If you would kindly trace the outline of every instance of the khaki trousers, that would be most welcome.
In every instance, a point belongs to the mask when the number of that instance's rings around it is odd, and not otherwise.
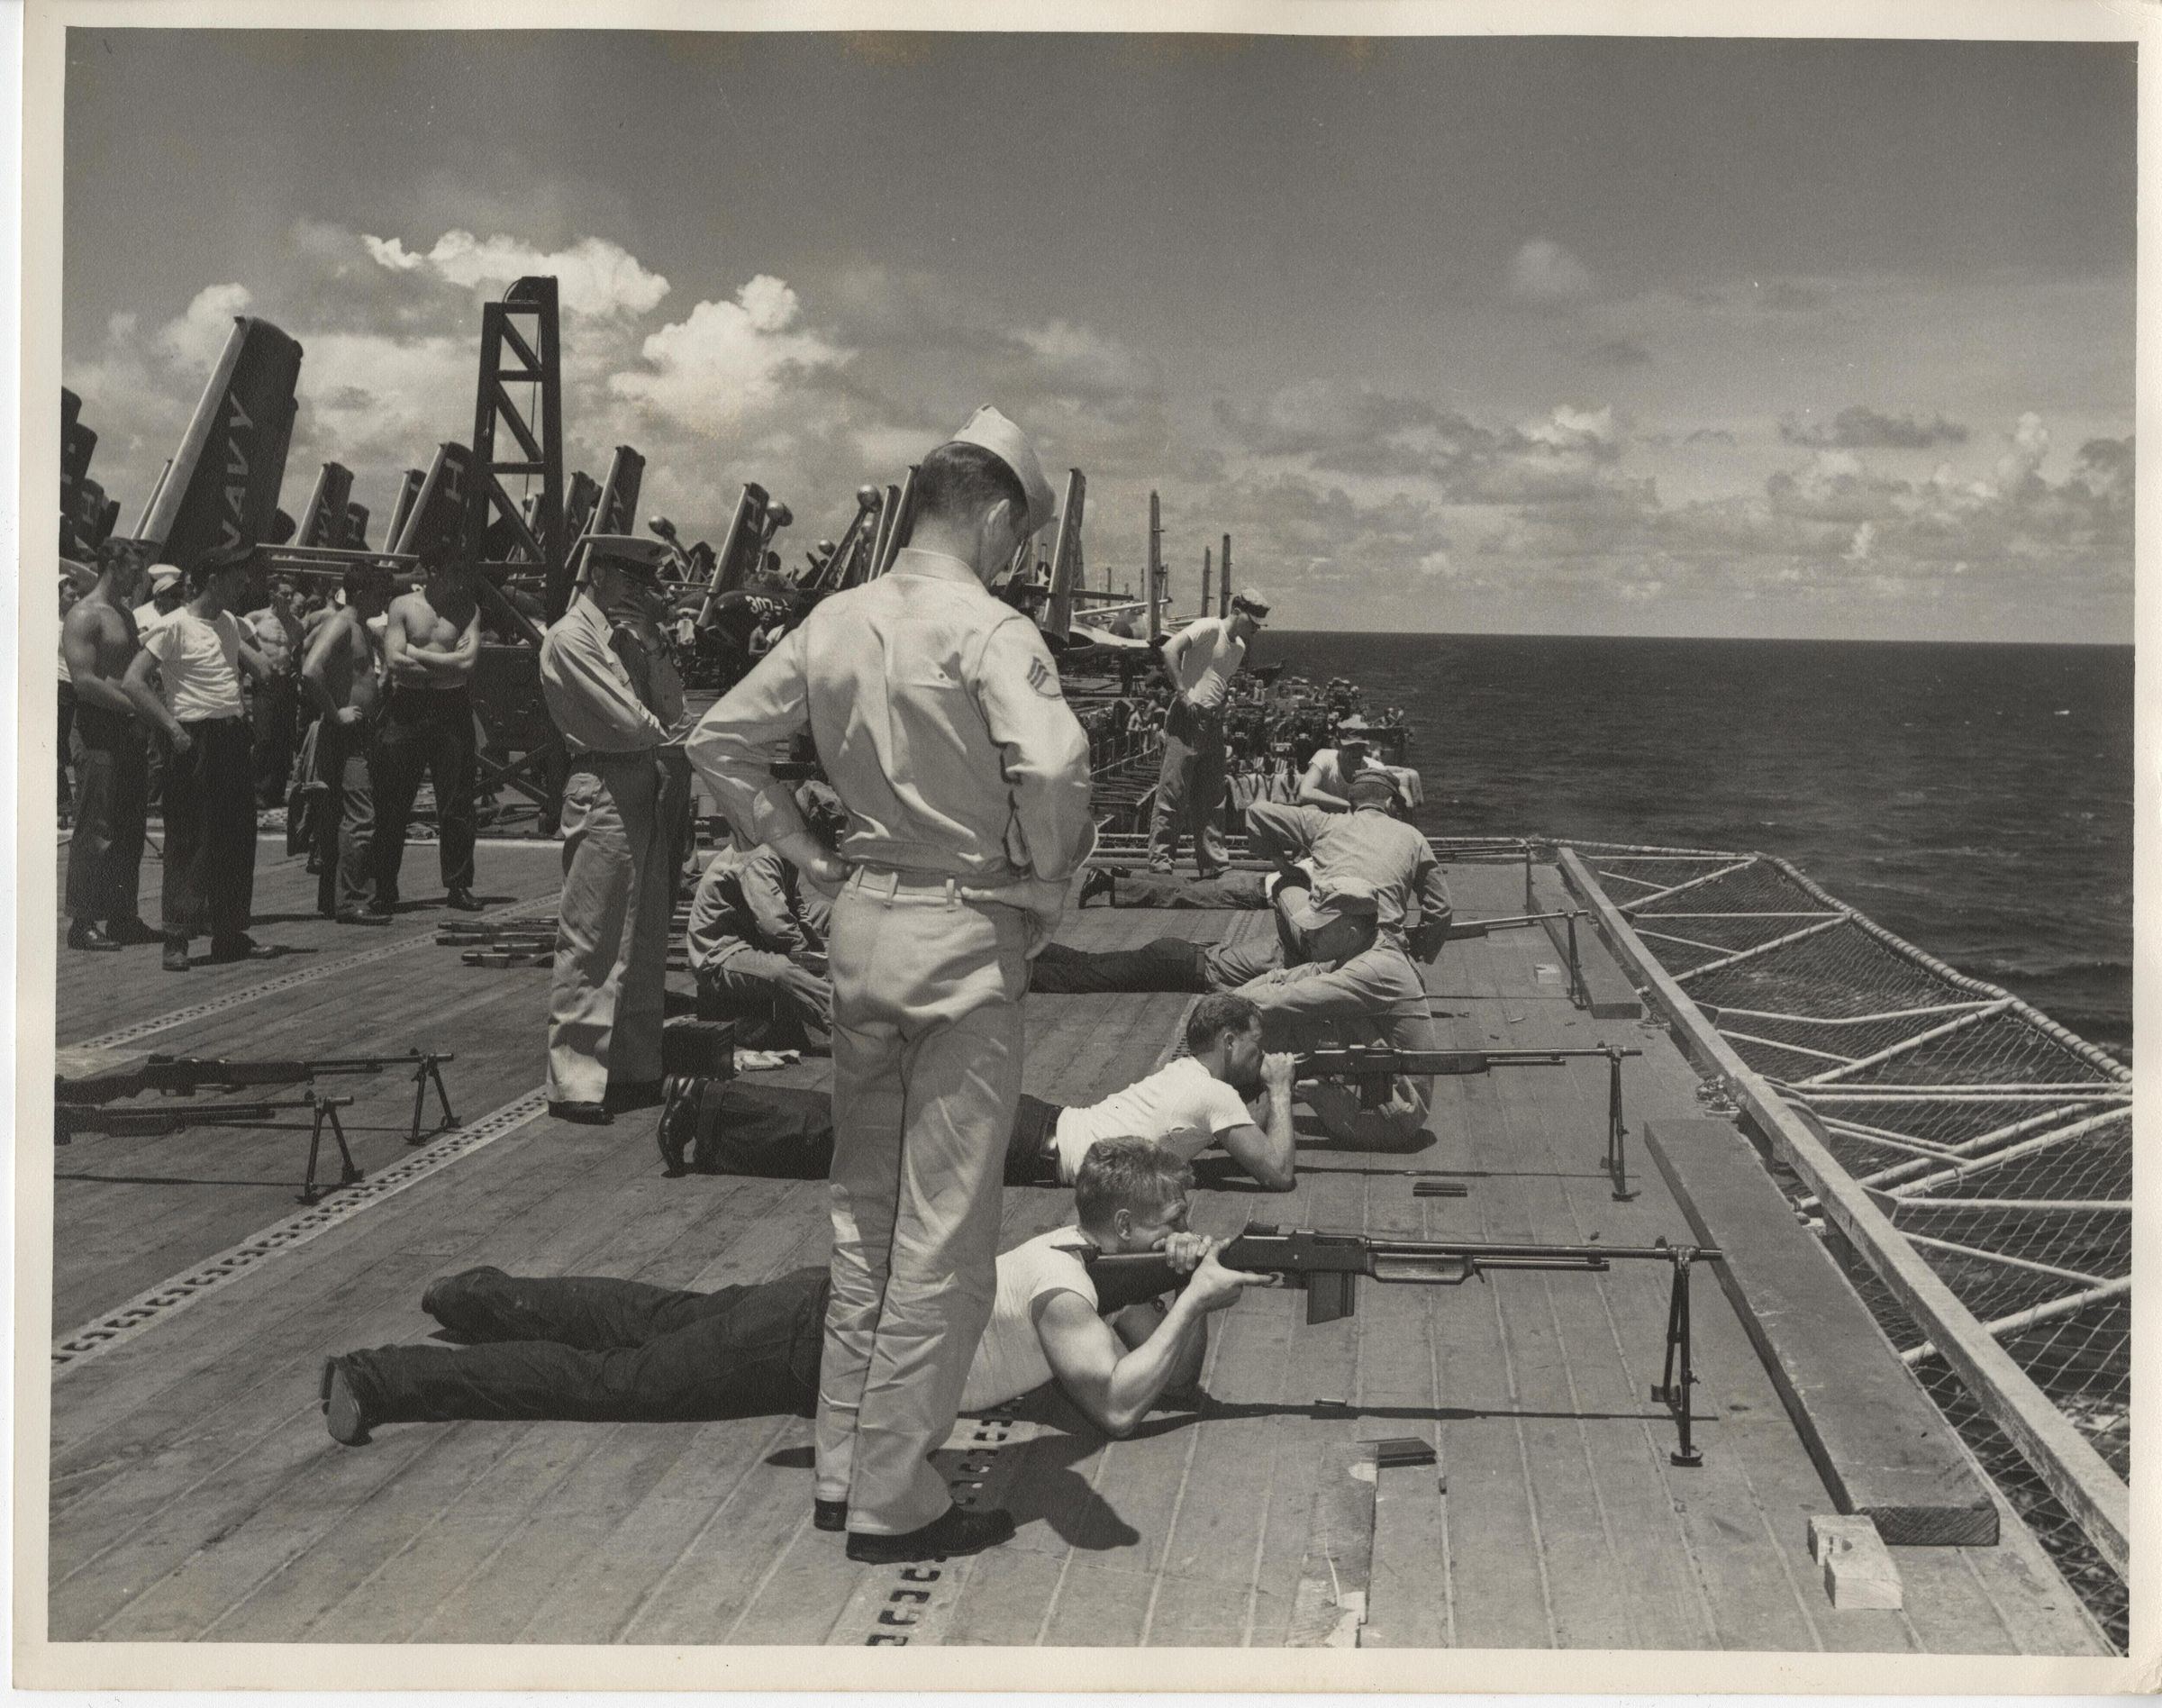
[[[973,1356],[994,1304],[1003,1170],[1022,1079],[1026,914],[1013,908],[964,900],[945,882],[858,870],[834,906],[828,945],[832,979],[835,1149],[831,1185],[833,1256],[816,1429],[818,1496],[849,1502],[851,1531],[891,1535],[938,1519],[951,1503],[946,1485],[927,1460],[950,1432]]]
[[[672,870],[666,836],[658,811],[659,775],[652,751],[579,757],[565,785],[561,818],[565,874],[550,996],[547,1095],[552,1102],[600,1102],[612,1077],[621,1086],[660,1081],[667,949],[672,913]]]

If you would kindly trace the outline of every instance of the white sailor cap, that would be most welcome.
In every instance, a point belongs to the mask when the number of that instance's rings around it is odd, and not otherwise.
[[[1020,427],[995,408],[987,405],[979,408],[949,442],[973,444],[996,456],[1016,476],[1026,495],[1030,531],[1043,528],[1055,513],[1056,497],[1032,446]]]
[[[182,578],[182,572],[175,566],[166,563],[158,563],[150,567],[147,573],[148,585],[154,591],[162,591],[178,583]]]
[[[1249,586],[1240,590],[1233,595],[1231,602],[1234,609],[1246,611],[1258,619],[1266,619],[1271,607],[1267,597],[1259,588]]]

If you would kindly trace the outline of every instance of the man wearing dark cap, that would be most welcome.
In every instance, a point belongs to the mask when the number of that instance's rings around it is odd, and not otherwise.
[[[1234,595],[1229,617],[1202,617],[1164,642],[1158,659],[1173,695],[1164,727],[1161,764],[1150,833],[1149,864],[1157,871],[1170,872],[1184,836],[1192,833],[1197,873],[1204,878],[1222,871],[1229,864],[1221,820],[1225,787],[1224,719],[1231,684],[1269,608],[1265,595],[1251,586]]]
[[[570,752],[561,813],[565,875],[550,995],[547,1089],[552,1114],[586,1124],[608,1124],[613,1113],[659,1102],[667,946],[673,907],[673,861],[661,814],[662,750],[686,733],[681,684],[665,653],[650,651],[632,631],[609,616],[654,590],[666,546],[659,541],[628,535],[597,535],[587,540],[585,586],[543,639],[539,665],[545,703]]]
[[[474,574],[445,543],[432,542],[423,548],[424,586],[397,597],[389,607],[383,641],[389,680],[378,739],[377,822],[374,845],[377,904],[386,910],[397,901],[405,833],[422,776],[431,782],[437,812],[439,865],[449,907],[477,912],[482,904],[474,896],[477,757],[470,685],[480,645],[479,602]]]
[[[1035,623],[986,591],[1022,543],[1051,519],[1055,499],[1034,451],[1015,423],[986,408],[919,465],[912,532],[883,577],[827,597],[707,714],[690,743],[691,760],[743,835],[776,846],[810,878],[842,882],[829,943],[834,1004],[833,1253],[817,1424],[816,1522],[849,1531],[849,1557],[875,1564],[970,1553],[1012,1537],[1010,1514],[958,1508],[928,1458],[951,1431],[973,1352],[992,1312],[1003,1165],[1021,1088],[1027,958],[1060,918],[1068,880],[1093,844],[1086,744]],[[817,843],[789,791],[772,777],[771,756],[807,728],[849,817],[838,858]]]
[[[164,739],[163,964],[169,972],[188,970],[188,940],[207,931],[213,961],[239,960],[263,953],[248,935],[257,841],[251,738],[241,692],[242,670],[260,682],[270,674],[270,665],[247,639],[233,611],[246,595],[255,558],[254,547],[245,541],[204,553],[187,570],[188,600],[147,633],[123,679],[123,689],[144,722]]]

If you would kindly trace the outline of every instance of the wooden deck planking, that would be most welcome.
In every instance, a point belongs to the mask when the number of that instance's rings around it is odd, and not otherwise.
[[[164,973],[157,944],[132,947],[118,953],[91,954],[65,948],[65,920],[55,927],[59,977],[55,995],[59,1040],[65,1043],[134,1025],[177,1007],[196,1004],[286,974],[308,971],[351,955],[408,942],[429,943],[438,922],[469,917],[444,910],[435,891],[402,902],[391,926],[373,930],[339,925],[314,913],[316,878],[306,872],[304,857],[285,856],[280,843],[259,841],[252,932],[259,942],[282,951],[274,960],[212,966],[204,939],[193,942],[195,963],[186,975]],[[545,898],[561,886],[560,850],[547,845],[487,842],[479,849],[477,895],[493,909]],[[156,925],[161,864],[146,857],[140,892],[145,916]],[[63,846],[56,855],[63,889],[68,850]],[[393,960],[426,952],[415,948]]]
[[[54,1633],[445,1640],[754,1641],[827,1640],[868,1580],[808,1524],[808,1425],[795,1419],[690,1425],[484,1424],[390,1430],[360,1453],[329,1444],[314,1408],[313,1369],[323,1352],[426,1332],[417,1291],[430,1276],[481,1260],[532,1271],[578,1267],[707,1287],[823,1259],[824,1193],[815,1183],[660,1178],[646,1113],[596,1135],[541,1121],[327,1233],[63,1380],[56,1389],[56,1500]],[[1767,1383],[1715,1287],[1697,1286],[1700,1388],[1705,1470],[1667,1468],[1672,1424],[1638,1395],[1656,1375],[1666,1275],[1509,1276],[1458,1291],[1367,1286],[1354,1322],[1307,1326],[1299,1295],[1255,1295],[1217,1319],[1203,1419],[1156,1416],[1135,1440],[1104,1444],[1074,1419],[1005,1449],[1021,1537],[963,1573],[944,1641],[1204,1644],[1284,1641],[1325,1446],[1394,1434],[1438,1435],[1450,1486],[1440,1495],[1431,1467],[1383,1474],[1370,1636],[1391,1646],[1553,1640],[1903,1648],[1924,1640],[2076,1650],[2079,1623],[2053,1604],[2067,1593],[2032,1550],[1930,1550],[1928,1613],[1829,1619],[1794,1517],[1824,1494],[1783,1416],[1730,1404]],[[1656,1198],[1612,1205],[1603,1171],[1604,1065],[1440,1081],[1430,1150],[1410,1158],[1364,1157],[1306,1142],[1295,1195],[1204,1191],[1196,1224],[1227,1231],[1249,1216],[1294,1225],[1510,1231],[1634,1241],[1683,1226]],[[1628,1064],[1632,1138],[1658,1097],[1693,1113],[1694,1077],[1651,1028],[1589,1020],[1534,984],[1553,954],[1537,931],[1450,944],[1429,978],[1440,1007],[1467,1015],[1467,1044],[1642,1042],[1658,1058]],[[1087,1101],[1146,1070],[1170,1040],[1188,997],[1031,999],[1030,1090],[1062,1101]],[[422,1000],[514,1094],[536,1083],[545,968],[483,972],[457,966]],[[1090,909],[1069,914],[1065,940],[1111,948],[1170,934],[1213,941],[1267,928],[1266,915]],[[245,1008],[194,1022],[236,1055],[265,1035],[306,1037],[325,1004],[262,1003],[277,1020],[251,1032]],[[352,982],[388,1015],[413,1014],[410,973],[457,952],[425,948],[371,964]],[[1489,867],[1452,872],[1462,916],[1517,912],[1522,875]],[[1002,1228],[1009,1244],[1064,1217],[1063,1193],[1010,1193]],[[1411,1200],[1404,1168],[1463,1170],[1471,1200]],[[1577,1587],[1623,1606],[1617,1622],[1584,1623]],[[827,1065],[810,1060],[765,1083],[821,1084]],[[489,1108],[451,1080],[462,1116]],[[1548,1619],[1553,1585],[1573,1606]]]
[[[329,1440],[315,1413],[316,1373],[323,1355],[396,1338],[414,1339],[434,1325],[418,1312],[419,1279],[400,1297],[381,1301],[364,1333],[340,1320],[341,1295],[319,1301],[305,1326],[313,1331],[313,1345],[282,1362],[276,1386],[282,1390],[278,1428],[252,1450],[228,1458],[190,1491],[189,1512],[215,1515],[216,1552],[187,1553],[169,1567],[179,1580],[207,1573],[206,1581],[163,1586],[152,1607],[177,1598],[191,1608],[226,1598],[205,1615],[213,1618],[256,1586],[244,1569],[228,1571],[226,1562],[257,1558],[241,1540],[263,1508],[271,1507],[268,1527],[275,1531],[283,1515],[267,1497],[265,1459],[277,1465],[291,1481],[280,1493],[305,1497],[306,1485],[322,1461],[343,1451]],[[519,1266],[536,1274],[586,1269],[637,1272],[642,1254],[663,1253],[699,1208],[686,1204],[671,1215],[641,1178],[618,1182],[613,1194],[558,1193],[584,1199],[583,1205],[566,1204],[550,1232],[527,1241]],[[459,1474],[439,1489],[429,1476],[393,1483],[370,1494],[388,1513],[403,1512],[422,1527],[440,1521],[452,1497],[478,1474],[467,1461],[468,1450],[487,1464],[511,1449],[522,1426],[458,1425],[450,1433],[473,1439],[436,1457],[459,1465]],[[367,1567],[367,1549],[340,1530],[337,1552],[341,1567],[359,1573]],[[86,1592],[111,1583],[100,1573]]]

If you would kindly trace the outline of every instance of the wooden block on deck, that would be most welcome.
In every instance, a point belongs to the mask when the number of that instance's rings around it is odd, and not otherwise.
[[[1649,1146],[1698,1240],[1722,1249],[1726,1260],[1713,1267],[1840,1513],[1871,1518],[1884,1540],[1894,1545],[1994,1545],[1998,1539],[1998,1513],[1956,1435],[1892,1348],[1830,1255],[1801,1224],[1749,1145],[1727,1121],[1681,1118],[1653,1120],[1646,1129]]]
[[[1865,1516],[1812,1516],[1808,1523],[1811,1556],[1821,1567],[1826,1592],[1836,1608],[1902,1609],[1904,1594],[1897,1568],[1874,1523]]]
[[[1643,1014],[1642,1000],[1625,972],[1604,946],[1591,913],[1587,913],[1576,925],[1578,957],[1592,1019],[1640,1019]],[[1536,912],[1555,912],[1583,906],[1551,868],[1534,868],[1533,889]],[[1548,921],[1543,928],[1566,964],[1567,945],[1567,922]]]

